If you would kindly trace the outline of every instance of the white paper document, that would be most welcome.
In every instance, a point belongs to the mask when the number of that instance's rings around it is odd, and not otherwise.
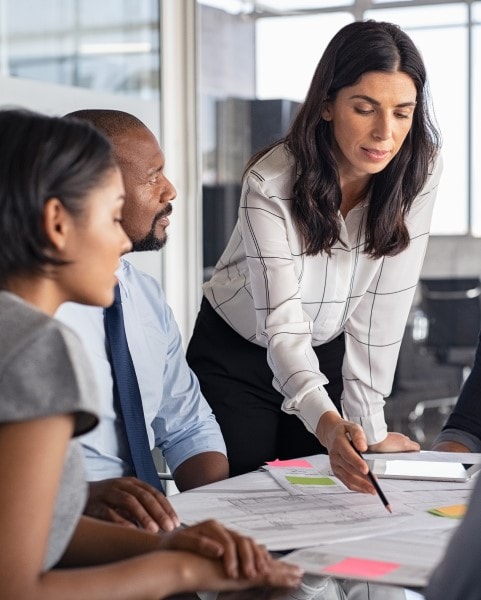
[[[378,583],[400,585],[407,587],[424,587],[428,583],[431,572],[440,560],[456,525],[451,521],[444,521],[444,527],[434,530],[417,530],[414,546],[412,533],[399,532],[394,539],[391,534],[378,534],[366,540],[357,540],[324,545],[298,550],[286,555],[283,560],[300,566],[308,573],[333,576],[341,578],[371,581]]]
[[[473,464],[477,464],[481,463],[481,453],[464,453],[448,452],[426,451],[422,451],[418,452],[384,453],[366,453],[364,457],[371,459],[399,460],[427,461],[432,462],[452,462]]]
[[[256,473],[223,482],[230,487],[223,491],[221,483],[169,497],[182,522],[188,524],[214,517],[228,527],[250,536],[271,550],[287,550],[347,540],[361,539],[379,533],[389,533],[395,538],[398,533],[423,528],[435,530],[443,525],[443,519],[426,512],[432,508],[468,502],[470,491],[469,486],[444,489],[437,488],[434,496],[432,490],[402,491],[388,490],[388,486],[383,486],[393,510],[393,515],[387,512],[379,497],[352,492],[338,494],[320,493],[308,495],[291,494],[279,486],[268,473]],[[256,490],[254,481],[262,482]]]
[[[397,480],[382,479],[379,483],[392,508],[393,514],[387,512],[379,497],[349,491],[329,473],[329,459],[325,456],[312,456],[301,462],[289,461],[283,466],[279,460],[270,468],[223,481],[169,497],[181,520],[187,524],[214,517],[228,527],[251,537],[273,551],[300,550],[287,556],[309,572],[347,578],[376,581],[382,583],[418,587],[424,586],[460,519],[469,500],[474,481],[456,482]],[[396,456],[422,456],[423,460],[437,457],[438,453],[410,453]],[[478,455],[469,455],[472,464]],[[459,454],[450,459],[460,460]]]

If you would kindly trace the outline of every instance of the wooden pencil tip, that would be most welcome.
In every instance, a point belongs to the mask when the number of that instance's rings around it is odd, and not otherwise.
[[[390,504],[388,504],[387,503],[386,508],[389,512],[390,513],[392,514],[392,510]]]

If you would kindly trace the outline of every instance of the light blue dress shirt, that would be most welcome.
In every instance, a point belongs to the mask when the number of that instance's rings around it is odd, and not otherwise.
[[[142,398],[150,447],[159,447],[172,473],[185,460],[202,452],[215,451],[226,454],[225,444],[218,424],[209,406],[200,391],[198,380],[187,364],[179,330],[172,312],[157,281],[149,275],[139,270],[123,258],[117,275],[120,285],[126,335],[136,372]],[[128,446],[122,425],[114,408],[111,367],[107,355],[103,319],[103,309],[70,303],[61,306],[56,316],[77,332],[86,347],[100,391],[100,423],[94,430],[80,438],[83,445],[88,479],[93,481],[133,474],[128,458]]]

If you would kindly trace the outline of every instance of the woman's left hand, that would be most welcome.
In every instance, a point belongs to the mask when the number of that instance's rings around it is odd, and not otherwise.
[[[393,452],[414,452],[420,450],[420,445],[403,434],[394,432],[388,432],[387,437],[383,440],[375,444],[369,445],[368,450],[372,452],[388,453]]]

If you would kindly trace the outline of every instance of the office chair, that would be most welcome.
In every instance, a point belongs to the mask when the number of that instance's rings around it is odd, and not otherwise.
[[[165,490],[167,496],[178,492],[178,490],[173,479],[173,477],[161,452],[156,446],[152,451],[154,462],[157,468],[159,479],[160,479]]]
[[[470,372],[477,344],[481,320],[481,282],[479,278],[437,278],[437,279],[420,279],[421,300],[420,307],[425,315],[427,323],[427,332],[424,342],[426,349],[433,354],[438,364],[455,367],[458,374],[458,388],[460,389]],[[417,403],[409,415],[410,425],[414,428],[419,441],[425,441],[420,421],[426,409],[436,409],[447,416],[457,400],[457,395],[447,397],[424,400]]]

